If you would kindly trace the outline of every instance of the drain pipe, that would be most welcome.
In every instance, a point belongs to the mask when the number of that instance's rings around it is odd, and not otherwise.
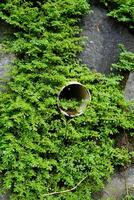
[[[66,115],[64,116],[73,117],[80,116],[84,111],[86,107],[89,100],[91,100],[91,95],[89,91],[90,90],[87,90],[85,86],[80,83],[76,81],[72,81],[68,83],[67,82],[66,86],[62,87],[58,95],[57,100],[58,107],[62,114]],[[74,102],[76,102],[77,106],[72,106],[70,109],[69,105]],[[66,102],[68,106],[64,106],[62,103],[63,99],[66,105]]]

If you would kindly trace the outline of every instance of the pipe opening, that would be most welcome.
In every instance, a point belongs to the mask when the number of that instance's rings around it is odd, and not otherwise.
[[[71,82],[66,86],[62,88],[58,96],[58,106],[61,112],[65,115],[71,117],[73,117],[81,115],[86,107],[88,102],[89,99],[90,101],[90,94],[88,90],[81,84],[77,82]]]

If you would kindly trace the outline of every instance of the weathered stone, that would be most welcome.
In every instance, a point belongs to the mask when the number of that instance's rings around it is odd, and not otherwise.
[[[111,64],[117,62],[119,55],[119,50],[118,46],[120,43],[125,45],[126,48],[131,51],[134,52],[134,37],[124,25],[117,22],[111,18],[107,16],[107,11],[101,7],[96,3],[97,5],[93,6],[93,11],[83,18],[82,23],[83,32],[80,34],[85,37],[86,35],[85,45],[84,49],[80,56],[80,59],[81,57],[83,63],[88,65],[88,67],[99,72],[105,73],[106,74],[110,72]]]
[[[128,79],[126,83],[125,92],[125,96],[127,100],[131,100],[134,99],[134,72],[131,72]]]
[[[7,65],[14,61],[15,57],[13,54],[7,53],[4,51],[3,41],[4,39],[9,37],[12,32],[12,30],[9,25],[8,25],[5,23],[0,21],[0,90],[3,90],[4,80],[8,81],[10,78],[10,77],[9,73],[11,68],[10,69],[8,65],[8,68]]]

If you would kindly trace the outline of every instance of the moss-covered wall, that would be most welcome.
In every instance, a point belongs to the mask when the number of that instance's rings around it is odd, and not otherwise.
[[[134,112],[129,110],[129,104],[125,100],[119,85],[120,77],[106,77],[98,73],[90,71],[87,67],[80,64],[77,56],[82,49],[81,44],[79,22],[82,16],[89,10],[89,6],[85,0],[61,0],[35,1],[7,0],[0,3],[0,17],[15,28],[13,38],[5,42],[5,47],[8,52],[14,53],[16,57],[12,70],[10,82],[7,83],[7,92],[0,94],[0,164],[1,194],[10,189],[12,200],[43,200],[47,199],[66,200],[90,199],[93,192],[99,190],[103,185],[103,181],[107,179],[113,171],[115,165],[123,165],[130,160],[131,156],[127,149],[116,147],[114,137],[117,134],[132,134],[134,126]],[[57,107],[57,95],[63,85],[72,80],[77,80],[89,89],[93,98],[89,103],[85,113],[79,117],[73,118],[67,118],[60,113]]]

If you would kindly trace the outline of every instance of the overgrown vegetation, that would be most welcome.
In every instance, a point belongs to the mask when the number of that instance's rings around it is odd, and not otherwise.
[[[67,110],[74,111],[78,111],[80,106],[82,102],[83,101],[79,101],[75,98],[70,99],[68,100],[64,98],[65,99],[61,99],[60,101],[60,105],[66,112]]]
[[[109,0],[99,0],[102,2],[107,6],[108,6],[110,11],[108,15],[113,17],[117,19],[118,21],[123,22],[127,24],[128,24],[131,29],[134,29],[134,1],[132,0],[111,0],[113,1]]]
[[[134,196],[132,195],[127,195],[121,200],[134,200]]]
[[[120,49],[121,53],[120,51],[119,61],[115,64],[112,65],[112,68],[117,70],[121,72],[121,71],[130,72],[134,71],[134,53],[132,52],[127,51],[123,45],[120,45]]]
[[[8,92],[0,94],[0,170],[1,194],[10,189],[12,200],[74,200],[83,199],[87,200],[91,199],[92,192],[99,190],[103,185],[103,181],[107,179],[113,171],[114,166],[123,165],[129,161],[132,155],[124,148],[115,147],[114,135],[126,133],[131,134],[134,129],[134,113],[129,108],[129,103],[125,101],[119,86],[120,77],[114,77],[108,78],[98,73],[90,71],[79,63],[77,56],[82,49],[80,44],[82,39],[78,37],[80,30],[78,24],[81,16],[90,10],[86,0],[41,0],[37,1],[13,0],[3,0],[0,4],[0,17],[16,29],[12,41],[6,41],[7,50],[14,53],[16,57],[11,75],[11,79],[8,84]],[[57,94],[66,82],[72,80],[77,80],[86,86],[91,92],[92,98],[84,114],[79,117],[69,119],[64,117],[59,111],[57,107]],[[62,190],[70,190],[64,193],[60,193]],[[78,185],[78,187],[71,191],[70,189]],[[55,191],[59,193],[51,195]]]

